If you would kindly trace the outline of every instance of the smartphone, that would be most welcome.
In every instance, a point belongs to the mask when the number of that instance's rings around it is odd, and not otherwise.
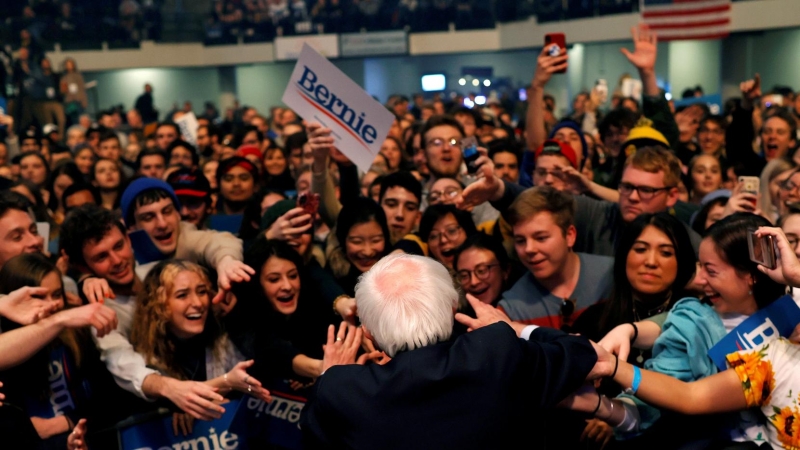
[[[777,266],[777,249],[773,237],[769,236],[759,237],[755,235],[755,230],[748,230],[748,244],[750,260],[771,269],[775,269]]]
[[[605,103],[608,98],[608,85],[606,79],[598,79],[595,85],[595,89],[598,94],[599,99],[601,103]]]
[[[769,108],[773,106],[783,106],[783,96],[779,94],[770,94],[772,95],[767,95],[762,98],[763,103],[765,108]]]
[[[298,196],[297,203],[297,207],[303,208],[305,214],[310,214],[313,219],[316,215],[319,206],[319,202],[320,198],[318,193],[310,193],[306,192],[301,194]]]
[[[468,173],[477,173],[477,167],[474,162],[480,157],[480,153],[478,152],[477,145],[478,143],[476,138],[473,136],[471,137],[467,137],[461,140],[461,146],[463,159],[467,166]]]
[[[545,35],[544,42],[544,46],[549,49],[550,56],[557,56],[561,54],[566,51],[566,39],[564,33],[549,33]],[[553,73],[566,73],[566,67],[565,69]]]
[[[757,199],[760,194],[760,181],[759,177],[751,176],[739,176],[738,181],[741,187],[740,192],[745,192],[756,196],[756,200],[752,201],[754,210],[757,206]]]

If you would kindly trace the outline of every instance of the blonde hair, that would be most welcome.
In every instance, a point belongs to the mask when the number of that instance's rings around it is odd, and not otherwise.
[[[565,234],[574,221],[575,207],[574,200],[572,196],[549,186],[538,186],[526,190],[518,196],[509,208],[507,212],[507,220],[510,225],[514,226],[530,219],[541,212],[548,212],[552,215],[553,220],[562,230]]]
[[[632,167],[650,173],[664,172],[664,183],[666,187],[675,187],[679,185],[681,172],[680,161],[670,150],[659,147],[644,146],[633,153],[626,159],[625,168]]]
[[[159,263],[149,272],[143,283],[143,287],[137,298],[137,305],[130,339],[135,351],[143,356],[147,364],[172,377],[179,379],[186,379],[186,375],[178,368],[175,362],[175,346],[173,340],[168,337],[167,327],[169,322],[170,316],[168,301],[173,292],[175,280],[180,273],[187,271],[196,273],[209,288],[209,297],[211,285],[205,270],[200,266],[192,262],[180,260],[167,260]],[[223,335],[211,332],[209,336],[209,344],[213,345],[215,356],[217,356]],[[209,330],[205,329],[204,334]]]

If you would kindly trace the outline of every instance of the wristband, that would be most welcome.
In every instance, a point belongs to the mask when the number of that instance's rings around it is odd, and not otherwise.
[[[601,405],[603,396],[602,395],[598,393],[598,403],[592,414],[593,417],[596,416],[597,412],[598,412]]]
[[[642,376],[641,371],[638,366],[633,366],[633,376],[632,385],[624,390],[625,393],[629,395],[635,395],[638,390],[641,380]]]
[[[632,345],[633,344],[635,343],[638,337],[639,331],[637,326],[635,323],[631,322],[630,324],[633,328],[634,330],[634,334],[630,341]]]
[[[614,378],[617,372],[619,363],[619,359],[618,356],[614,355],[615,357],[615,365],[614,370],[611,376],[609,377],[612,379]]]

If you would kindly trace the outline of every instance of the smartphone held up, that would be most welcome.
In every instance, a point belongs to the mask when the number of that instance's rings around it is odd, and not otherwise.
[[[558,56],[566,53],[566,39],[564,33],[549,33],[545,35],[544,42],[544,47],[547,48],[550,56]],[[557,71],[553,73],[566,73],[566,67],[562,70]]]
[[[777,265],[778,252],[776,244],[773,237],[768,235],[766,236],[760,237],[755,234],[755,230],[748,230],[748,244],[750,260],[769,269],[775,269]]]
[[[473,174],[477,172],[477,166],[474,162],[481,156],[477,148],[478,142],[474,135],[461,140],[461,146],[464,163],[466,164],[468,173]]]

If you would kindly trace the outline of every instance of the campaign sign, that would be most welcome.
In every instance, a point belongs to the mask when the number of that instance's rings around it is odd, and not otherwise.
[[[265,447],[276,447],[286,449],[302,449],[302,438],[299,423],[302,410],[305,406],[310,388],[305,388],[294,391],[286,380],[272,380],[264,383],[264,387],[270,391],[273,401],[269,403],[254,397],[246,398],[247,418],[247,426],[251,443],[258,443]]]
[[[175,122],[180,129],[182,138],[197,148],[197,136],[199,124],[195,115],[192,111],[179,117]]]
[[[332,130],[336,147],[363,171],[367,171],[371,165],[391,127],[395,116],[324,57],[320,55],[305,43],[282,99],[284,103],[307,121],[315,121]]]
[[[727,369],[726,360],[726,355],[739,351],[751,349],[779,337],[789,337],[800,320],[800,309],[790,295],[785,295],[768,306],[758,311],[740,324],[709,350],[708,354],[719,370],[722,371]]]
[[[156,420],[134,425],[120,431],[121,450],[179,450],[183,449],[224,450],[247,450],[247,441],[240,435],[246,430],[236,427],[241,423],[236,418],[243,400],[233,400],[224,405],[226,411],[220,419],[209,421],[195,420],[191,434],[187,436],[182,435],[176,436],[173,430],[173,422],[172,415]]]

